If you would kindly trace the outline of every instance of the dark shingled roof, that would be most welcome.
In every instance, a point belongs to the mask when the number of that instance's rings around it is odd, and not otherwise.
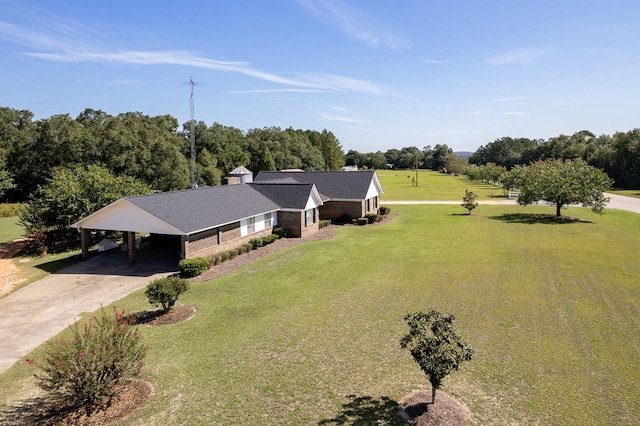
[[[375,171],[355,171],[351,172],[339,171],[295,172],[276,172],[262,171],[255,177],[254,182],[259,182],[270,181],[275,183],[276,179],[290,178],[302,183],[313,183],[321,194],[332,199],[355,200],[361,200],[365,199],[371,182],[374,177]]]
[[[311,194],[313,188],[313,184],[301,184],[294,181],[296,183],[281,183],[268,181],[270,182],[254,182],[250,184],[258,191],[279,205],[283,208],[292,209],[297,209],[301,210],[305,209],[307,202]]]
[[[188,190],[153,194],[143,196],[125,197],[126,200],[187,234],[219,226],[280,209],[279,205],[256,190],[249,184],[207,187]]]

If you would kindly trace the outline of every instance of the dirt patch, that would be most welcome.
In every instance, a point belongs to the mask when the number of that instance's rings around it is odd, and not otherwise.
[[[16,285],[21,281],[21,273],[15,264],[13,258],[18,252],[24,248],[27,243],[26,239],[20,239],[1,244],[0,245],[0,298],[11,292]]]
[[[411,393],[401,400],[399,404],[401,408],[404,412],[403,416],[411,425],[418,426],[463,426],[468,424],[470,416],[470,411],[466,406],[456,400],[451,396],[441,391],[436,392],[436,404],[431,404],[431,390],[419,390]]]
[[[30,426],[35,424],[45,426],[67,426],[84,425],[105,426],[124,419],[149,400],[154,394],[153,386],[149,382],[139,379],[129,379],[122,382],[118,387],[118,394],[111,399],[110,403],[100,407],[95,407],[89,414],[85,407],[64,407],[64,401],[53,400],[43,397],[30,399],[8,409],[3,408],[0,419],[0,425]]]

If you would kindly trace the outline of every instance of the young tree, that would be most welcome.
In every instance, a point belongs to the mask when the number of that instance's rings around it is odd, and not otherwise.
[[[432,309],[427,313],[419,312],[407,314],[404,318],[410,328],[409,333],[402,338],[400,342],[401,348],[409,350],[413,358],[427,376],[432,386],[432,403],[435,403],[436,390],[440,388],[443,380],[450,372],[457,371],[462,362],[471,360],[475,352],[474,348],[462,341],[460,337],[456,334],[452,327],[455,317],[450,314],[442,314]]]
[[[605,205],[610,200],[604,196],[603,192],[611,188],[613,182],[604,172],[589,165],[582,159],[574,160],[553,160],[539,161],[528,166],[516,166],[505,180],[505,189],[520,189],[520,194],[517,201],[521,205],[528,205],[542,200],[554,204],[556,208],[556,216],[561,216],[561,207],[572,204],[580,204],[584,207],[590,207],[594,213],[603,214]]]
[[[460,205],[468,210],[468,214],[471,215],[471,211],[479,204],[475,201],[477,197],[477,196],[474,192],[466,190],[465,191],[465,195],[463,198],[463,203]]]

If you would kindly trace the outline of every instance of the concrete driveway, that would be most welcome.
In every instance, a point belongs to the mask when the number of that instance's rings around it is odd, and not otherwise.
[[[96,256],[86,261],[68,267],[20,289],[0,299],[0,372],[5,370],[30,351],[57,334],[69,325],[78,320],[82,313],[94,311],[122,298],[136,290],[144,287],[152,280],[177,272],[177,261],[150,256],[150,253],[139,257],[139,263],[133,267],[128,265],[126,253],[116,252]]]

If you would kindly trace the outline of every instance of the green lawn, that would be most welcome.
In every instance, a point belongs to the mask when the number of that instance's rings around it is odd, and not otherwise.
[[[399,348],[399,339],[407,329],[403,319],[405,312],[433,308],[456,315],[458,333],[478,350],[475,358],[445,380],[443,388],[470,407],[475,425],[532,424],[631,425],[640,423],[638,348],[640,324],[640,266],[636,255],[640,246],[640,215],[612,210],[600,217],[577,207],[563,213],[585,221],[547,221],[548,207],[480,206],[469,217],[454,206],[392,206],[393,221],[382,226],[340,227],[334,239],[301,244],[264,258],[215,281],[196,284],[178,302],[197,306],[198,315],[183,324],[141,328],[150,347],[144,377],[155,386],[155,396],[123,424],[218,424],[269,425],[359,424],[330,422],[341,415],[363,420],[360,424],[374,424],[373,416],[415,389],[428,388],[428,382],[408,354]],[[0,404],[33,394],[32,367],[22,361],[0,375]],[[142,290],[118,302],[118,306],[133,312],[149,308]],[[371,398],[360,406],[349,395]],[[38,359],[41,349],[30,356]]]
[[[473,182],[462,176],[453,176],[432,171],[422,170],[418,171],[418,187],[412,185],[412,179],[415,179],[416,174],[415,170],[377,170],[384,192],[381,201],[416,200],[443,201],[453,201],[462,200],[466,189],[475,192],[480,200],[506,196],[502,188],[478,182]]]
[[[614,190],[608,191],[614,194],[632,197],[636,198],[640,198],[640,192],[639,188],[634,190]]]
[[[19,220],[17,216],[11,217],[0,217],[0,243],[9,242],[24,236],[24,229],[18,223]]]

